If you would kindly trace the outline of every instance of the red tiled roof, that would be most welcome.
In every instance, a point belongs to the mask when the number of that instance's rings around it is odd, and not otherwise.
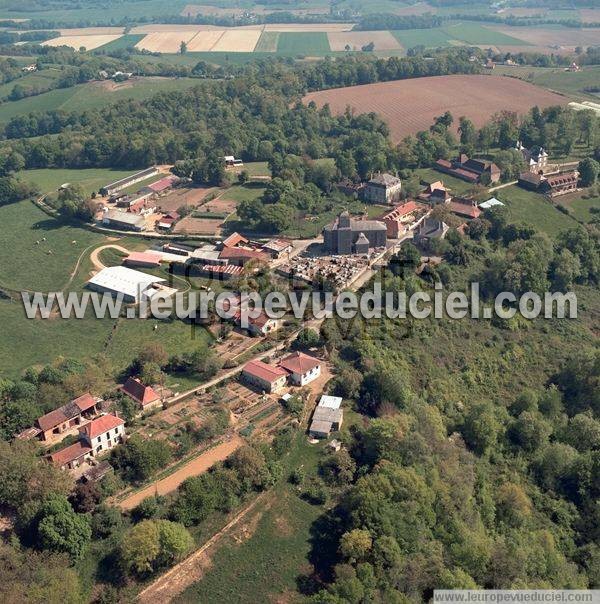
[[[268,322],[270,319],[266,313],[262,312],[256,317],[249,317],[248,320],[249,324],[257,326],[261,328],[265,326]]]
[[[422,208],[423,206],[411,200],[401,205],[397,206],[381,218],[383,220],[393,220],[407,215],[417,210]]]
[[[138,378],[130,377],[122,387],[122,391],[129,396],[141,404],[143,407],[160,399],[159,395],[149,386],[146,386],[140,382]]]
[[[124,420],[112,414],[107,414],[91,421],[82,427],[81,431],[83,432],[91,439],[101,435],[112,429],[124,424]]]
[[[566,184],[571,184],[577,182],[578,178],[577,174],[572,172],[573,173],[565,173],[553,176],[547,176],[547,183],[551,186],[558,186]]]
[[[304,374],[321,364],[319,359],[301,352],[296,352],[280,360],[280,366],[290,372],[298,374]]]
[[[93,407],[96,403],[96,401],[89,392],[71,401],[83,412]]]
[[[450,210],[454,213],[471,218],[478,218],[481,214],[481,210],[475,206],[471,204],[463,203],[453,201],[448,204]]]
[[[242,243],[248,243],[248,240],[238,233],[234,232],[223,241],[222,243],[224,247],[234,247]]]
[[[172,186],[179,178],[173,175],[172,175],[161,179],[149,185],[148,188],[152,189],[155,192],[160,192]]]
[[[92,451],[90,447],[85,445],[80,442],[78,442],[49,455],[50,460],[57,465],[62,466],[84,456]]]
[[[287,376],[287,372],[278,366],[270,365],[259,360],[247,362],[242,371],[263,380],[272,383],[284,376]]]
[[[225,247],[219,254],[219,258],[228,260],[233,259],[240,259],[245,258],[249,260],[256,259],[267,261],[270,257],[262,251],[247,248]]]
[[[442,167],[447,168],[452,168],[452,165],[450,161],[443,159],[438,159],[436,162],[436,164]]]
[[[44,415],[38,418],[37,422],[39,426],[42,431],[46,431],[50,430],[63,423],[69,419],[65,414],[61,407]]]
[[[154,252],[131,252],[128,257],[123,260],[124,263],[132,263],[153,264],[159,267],[162,256],[161,254]]]

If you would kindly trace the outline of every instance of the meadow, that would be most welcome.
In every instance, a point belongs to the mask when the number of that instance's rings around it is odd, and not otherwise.
[[[111,82],[90,82],[72,87],[52,90],[43,94],[14,101],[8,101],[0,104],[0,123],[8,121],[14,117],[36,111],[62,110],[69,111],[80,111],[99,108],[126,99],[142,100],[160,92],[184,90],[198,84],[199,80],[192,78],[169,78],[149,77],[132,79],[121,84],[115,84]]]
[[[556,237],[560,232],[577,226],[576,220],[560,211],[554,204],[541,195],[524,189],[518,186],[514,185],[494,192],[494,194],[498,199],[506,204],[510,212],[511,220],[515,222],[528,224],[547,234],[551,237]]]
[[[568,208],[572,216],[577,220],[583,223],[588,223],[600,216],[600,195],[584,198],[579,193],[575,196],[568,195],[560,199],[559,203],[565,207]]]
[[[110,52],[123,49],[132,48],[140,41],[145,37],[145,34],[125,34],[119,38],[104,45],[97,48],[96,50]]]
[[[101,186],[125,177],[136,171],[132,170],[117,170],[106,168],[91,168],[87,169],[34,169],[24,170],[16,174],[19,179],[37,186],[41,193],[47,193],[56,191],[63,184],[68,183],[81,185],[85,192],[89,194],[95,191],[98,191]]]
[[[323,32],[286,32],[280,34],[278,39],[277,52],[282,54],[286,54],[315,56],[331,53],[327,34]]]

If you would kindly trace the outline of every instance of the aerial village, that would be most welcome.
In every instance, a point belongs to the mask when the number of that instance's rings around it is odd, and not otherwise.
[[[431,241],[444,238],[450,227],[440,216],[452,216],[459,231],[489,208],[504,205],[490,193],[500,184],[500,169],[493,162],[461,155],[453,160],[439,159],[434,166],[441,178],[425,185],[413,200],[403,196],[401,177],[380,172],[364,183],[339,183],[339,189],[368,206],[381,206],[381,214],[374,219],[341,211],[316,239],[254,238],[233,231],[225,236],[193,240],[183,231],[177,236],[177,225],[184,219],[176,210],[185,196],[193,195],[193,185],[159,167],[151,167],[100,188],[96,218],[97,228],[121,234],[139,234],[148,244],[147,251],[129,251],[118,266],[99,267],[86,286],[93,291],[122,296],[125,303],[135,305],[158,294],[173,295],[180,289],[170,274],[201,279],[203,289],[215,288],[236,293],[241,278],[265,269],[290,288],[324,288],[334,292],[361,287],[409,239],[421,250],[423,263],[437,261],[426,254]],[[250,320],[246,330],[240,326],[240,312],[235,312],[227,330],[220,324],[206,326],[215,333],[217,354],[226,361],[223,368],[212,381],[185,392],[174,392],[159,384],[145,385],[137,375],[128,377],[111,399],[88,392],[37,419],[35,424],[17,436],[22,439],[38,439],[48,450],[48,461],[72,473],[79,481],[98,481],[112,470],[104,455],[127,438],[129,431],[115,404],[115,397],[126,397],[136,407],[138,417],[150,418],[141,433],[149,436],[154,429],[169,432],[184,417],[201,423],[212,401],[210,388],[219,385],[225,389],[225,400],[238,434],[262,433],[267,437],[290,420],[281,409],[299,401],[302,419],[309,419],[307,437],[314,442],[332,437],[330,447],[337,450],[343,445],[337,435],[343,424],[343,399],[327,393],[327,383],[332,376],[329,361],[313,347],[303,351],[289,349],[302,327],[291,318],[271,319],[264,313]],[[545,194],[549,199],[577,190],[579,173],[551,163],[543,148],[526,149],[518,141],[514,147],[522,154],[527,170],[518,177],[519,186]],[[488,196],[456,195],[443,183],[445,174],[482,188]],[[244,163],[231,156],[222,158],[228,169],[238,170]],[[149,186],[127,193],[152,176],[159,177]],[[318,330],[318,320],[308,320],[303,327]],[[168,271],[163,278],[157,270],[166,267]],[[156,245],[147,236],[155,235]],[[251,360],[236,364],[239,358]]]

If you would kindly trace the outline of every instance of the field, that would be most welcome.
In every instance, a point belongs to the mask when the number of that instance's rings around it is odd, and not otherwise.
[[[177,604],[204,602],[236,602],[240,604],[250,604],[258,602],[300,602],[297,592],[297,581],[300,575],[310,574],[312,567],[310,563],[314,528],[313,524],[325,511],[323,507],[310,504],[300,498],[296,488],[284,479],[275,488],[275,493],[267,493],[257,510],[221,542],[215,551],[210,553],[211,560],[201,580],[189,588],[176,600]],[[292,447],[289,456],[284,459],[287,474],[291,468],[302,466],[308,474],[315,472],[316,465],[323,452],[323,445],[310,445],[302,435]]]
[[[556,201],[569,209],[572,216],[580,222],[587,223],[600,216],[600,196],[596,195],[588,198],[583,198],[580,193],[563,196]]]
[[[173,232],[178,234],[193,235],[204,235],[217,236],[223,223],[223,219],[209,218],[195,218],[192,216],[186,216],[184,219],[179,221],[175,226]]]
[[[365,31],[358,31],[354,32],[334,32],[328,33],[329,44],[332,51],[345,51],[347,46],[351,50],[360,51],[362,47],[373,42],[375,45],[374,50],[380,51],[393,50],[400,50],[401,46],[398,40],[388,31],[377,31],[373,32]]]
[[[253,52],[261,35],[261,31],[251,30],[227,30],[223,34],[216,43],[210,50],[217,52]]]
[[[136,78],[120,83],[115,83],[111,81],[93,82],[78,85],[74,87],[57,89],[35,96],[0,104],[0,123],[8,121],[14,117],[36,111],[47,111],[61,109],[67,111],[78,111],[99,108],[121,100],[129,99],[142,100],[160,92],[184,90],[198,84],[199,80],[191,78],[173,78],[149,77],[147,78]]]
[[[279,38],[279,32],[263,32],[255,48],[255,52],[276,52],[278,44]]]
[[[69,35],[63,36],[42,42],[42,46],[68,46],[74,49],[78,50],[83,47],[87,50],[92,50],[118,40],[121,36],[120,34],[103,34],[99,35]]]
[[[47,193],[56,191],[60,185],[65,183],[80,184],[89,195],[94,191],[98,191],[101,186],[124,177],[128,176],[135,171],[129,170],[115,170],[103,168],[91,168],[89,169],[34,169],[21,171],[17,175],[19,179],[36,185],[42,193]]]
[[[126,34],[98,48],[97,50],[108,51],[114,51],[134,47],[145,36],[142,34]]]
[[[15,80],[0,85],[0,99],[7,98],[11,93],[13,89],[16,85],[38,87],[41,89],[48,89],[55,85],[55,81],[61,76],[61,71],[58,69],[45,69],[40,71],[27,74]]]
[[[304,97],[304,103],[314,101],[320,107],[328,103],[335,114],[342,114],[349,105],[358,113],[377,112],[387,120],[390,126],[392,139],[397,143],[406,136],[429,128],[434,118],[448,110],[457,118],[464,115],[470,118],[479,128],[497,111],[508,110],[523,114],[535,105],[542,107],[567,104],[567,98],[519,80],[486,75],[451,75],[373,84],[311,93]]]
[[[315,56],[331,52],[328,39],[328,34],[324,32],[293,32],[280,33],[277,49],[277,53],[288,54],[298,54],[311,56]]]
[[[471,45],[496,45],[500,44],[509,45],[520,45],[527,44],[519,37],[513,36],[505,34],[499,31],[495,31],[487,27],[474,23],[460,23],[443,28],[451,40],[459,40]]]
[[[197,32],[191,31],[172,32],[168,31],[166,32],[156,32],[147,34],[142,40],[136,44],[136,48],[143,49],[153,52],[170,53],[179,53],[182,42],[189,43],[195,36]]]
[[[548,27],[543,28],[494,25],[489,28],[506,35],[523,40],[527,43],[537,46],[563,46],[570,47],[594,45],[600,44],[600,28],[574,28],[558,27],[554,28]]]
[[[562,231],[577,226],[577,222],[557,209],[554,204],[535,192],[528,191],[520,187],[514,185],[494,192],[495,196],[506,204],[509,209],[512,221],[531,225],[553,237]]]
[[[598,96],[584,91],[585,88],[597,86],[600,81],[600,66],[585,66],[579,72],[568,72],[564,68],[520,67],[497,66],[494,72],[503,75],[507,75],[521,79],[542,87],[578,98],[598,101]]]
[[[220,30],[213,30],[209,31],[203,31],[199,32],[191,39],[187,43],[188,52],[210,51],[223,35],[224,32]],[[145,47],[143,42],[137,46],[140,47]]]
[[[407,49],[417,46],[433,47],[448,46],[451,39],[443,29],[439,28],[434,28],[430,29],[418,29],[394,31],[392,33],[402,46]]]

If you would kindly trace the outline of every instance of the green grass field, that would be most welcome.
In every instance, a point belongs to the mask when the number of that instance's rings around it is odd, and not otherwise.
[[[423,46],[431,48],[438,47],[448,46],[450,42],[451,38],[442,28],[433,28],[429,29],[418,29],[393,31],[391,32],[404,48],[408,49],[417,46]]]
[[[4,99],[9,96],[16,85],[20,85],[26,87],[32,86],[41,88],[42,89],[49,88],[54,85],[55,81],[60,77],[61,73],[60,69],[45,69],[41,71],[30,73],[22,77],[5,84],[0,85],[0,99]]]
[[[255,48],[255,52],[274,52],[277,50],[280,33],[278,32],[269,32],[265,31],[264,33],[263,31]]]
[[[564,197],[559,200],[560,204],[566,206],[570,211],[572,216],[583,223],[587,223],[600,216],[600,196],[584,198],[579,195],[573,198],[569,195]],[[591,210],[597,210],[594,212]]]
[[[256,199],[264,193],[266,186],[260,183],[249,183],[243,186],[235,185],[226,190],[220,197],[221,199],[234,201],[239,203],[243,201]]]
[[[467,182],[436,170],[432,168],[415,169],[414,173],[418,176],[422,183],[430,184],[437,181],[443,181],[444,185],[449,188],[454,195],[461,195],[473,189],[473,185]]]
[[[564,68],[520,67],[497,66],[493,74],[506,75],[519,78],[545,88],[559,92],[575,98],[599,102],[599,96],[584,91],[586,87],[597,86],[600,81],[600,66],[591,66],[585,65],[580,72],[567,72]]]
[[[244,170],[248,173],[250,177],[264,177],[271,176],[271,172],[269,167],[268,162],[248,162],[244,164],[243,170]]]
[[[550,237],[554,237],[562,231],[577,226],[577,222],[571,217],[561,212],[549,201],[542,196],[534,192],[528,191],[518,186],[514,185],[494,192],[494,195],[508,206],[512,221],[528,224],[535,227],[540,231],[547,233]]]
[[[331,51],[327,34],[322,32],[309,32],[293,33],[287,32],[280,34],[277,47],[277,52],[283,54],[301,55],[310,56],[318,56],[330,53]]]
[[[459,23],[457,24],[448,26],[443,28],[445,32],[451,40],[459,40],[468,44],[479,45],[529,45],[528,43],[508,35],[490,29],[476,23]]]
[[[79,184],[83,187],[84,191],[90,194],[95,191],[98,191],[101,186],[128,176],[135,172],[135,170],[116,170],[105,168],[91,168],[87,169],[37,169],[23,170],[16,175],[19,179],[37,186],[41,193],[47,193],[54,192],[64,183]]]
[[[67,111],[79,111],[99,108],[124,99],[142,100],[160,92],[183,90],[198,85],[199,80],[192,78],[152,78],[135,79],[111,89],[105,85],[93,82],[79,85],[70,88],[58,89],[36,96],[0,104],[0,123],[8,121],[14,117],[36,111],[45,111],[61,109]]]
[[[112,51],[130,48],[133,47],[140,41],[144,38],[146,34],[126,34],[121,37],[98,48],[93,51]]]

